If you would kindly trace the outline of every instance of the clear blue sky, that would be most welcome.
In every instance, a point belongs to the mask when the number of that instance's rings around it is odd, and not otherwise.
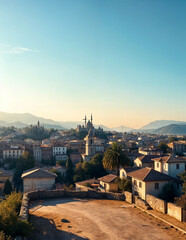
[[[81,120],[85,113],[89,114],[92,112],[96,123],[112,126],[124,125],[134,127],[138,127],[151,121],[159,119],[186,120],[186,0],[75,0],[0,0],[0,111],[13,112],[29,112],[36,115],[62,121],[71,120]]]

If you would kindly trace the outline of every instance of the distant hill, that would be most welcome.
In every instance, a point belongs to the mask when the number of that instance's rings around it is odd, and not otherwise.
[[[153,131],[152,133],[159,134],[163,134],[168,135],[166,134],[175,135],[186,135],[186,123],[181,125],[179,124],[170,124],[170,125],[159,128]]]
[[[111,130],[119,132],[129,132],[135,130],[132,128],[127,127],[123,125],[121,126],[112,128]]]
[[[167,126],[173,124],[186,124],[186,122],[181,121],[167,120],[158,120],[151,122],[148,124],[138,129],[139,130],[147,130],[152,131],[150,130],[161,128],[165,126]]]
[[[47,128],[61,129],[59,130],[66,129],[58,122],[53,120],[35,116],[31,114],[27,113],[19,114],[21,113],[10,113],[0,112],[0,126],[6,126],[4,127],[13,126],[20,128],[24,127],[28,125],[33,125],[40,121],[41,125],[42,125]]]

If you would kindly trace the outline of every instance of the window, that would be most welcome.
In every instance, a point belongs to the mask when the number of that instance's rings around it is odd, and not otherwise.
[[[142,184],[143,183],[139,182],[139,188],[142,188]]]
[[[159,183],[155,183],[155,189],[159,189]]]
[[[134,185],[137,185],[137,181],[135,179],[134,181]]]
[[[179,169],[179,164],[176,164],[176,169]]]
[[[157,168],[159,168],[159,163],[157,163]]]

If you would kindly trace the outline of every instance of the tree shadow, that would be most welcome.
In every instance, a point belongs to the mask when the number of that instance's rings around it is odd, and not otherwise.
[[[53,219],[50,219],[37,216],[31,214],[29,217],[29,222],[33,224],[34,229],[31,236],[27,239],[30,240],[61,240],[59,239],[66,240],[88,240],[90,239],[86,238],[76,235],[76,234],[65,231],[62,230],[57,228]],[[70,224],[71,223],[66,223],[69,225],[69,229],[71,227]],[[61,224],[62,226],[62,223]]]

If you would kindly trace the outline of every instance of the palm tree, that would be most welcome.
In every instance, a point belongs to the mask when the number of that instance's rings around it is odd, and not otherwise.
[[[103,167],[106,169],[112,170],[116,170],[117,176],[119,176],[119,168],[120,166],[124,167],[129,165],[130,164],[130,160],[123,151],[121,145],[115,142],[114,142],[111,147],[108,147],[104,154],[103,161]]]

